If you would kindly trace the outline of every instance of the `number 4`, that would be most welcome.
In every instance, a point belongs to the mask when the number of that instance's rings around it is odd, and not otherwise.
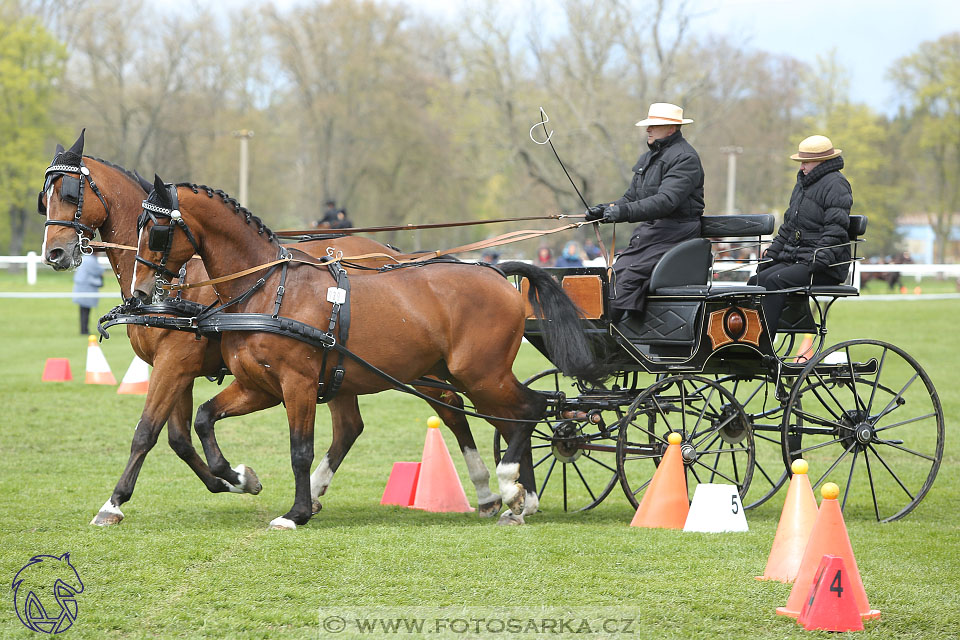
[[[838,569],[829,588],[829,591],[837,593],[837,597],[840,598],[842,593],[844,589],[841,585],[841,570]]]

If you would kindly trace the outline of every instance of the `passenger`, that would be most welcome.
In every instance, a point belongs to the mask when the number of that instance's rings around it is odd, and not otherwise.
[[[704,209],[704,173],[698,153],[682,136],[680,127],[694,121],[683,117],[682,107],[667,103],[654,103],[649,107],[648,117],[635,125],[646,127],[646,143],[648,148],[633,167],[634,177],[623,197],[611,203],[599,204],[586,209],[586,221],[617,222],[639,222],[633,233],[627,248],[619,254],[613,265],[614,277],[611,283],[611,320],[616,321],[623,318],[629,311],[642,311],[654,266],[670,248],[686,240],[700,237],[700,218]]]
[[[853,202],[851,185],[840,171],[844,165],[840,149],[836,149],[829,138],[815,134],[800,142],[798,153],[789,157],[801,164],[783,223],[759,265],[757,274],[749,280],[749,284],[758,284],[770,291],[808,285],[811,281],[815,285],[835,285],[845,281],[849,269],[850,249],[848,232],[850,212]],[[787,294],[764,295],[763,305],[765,318],[772,337],[776,332]]]

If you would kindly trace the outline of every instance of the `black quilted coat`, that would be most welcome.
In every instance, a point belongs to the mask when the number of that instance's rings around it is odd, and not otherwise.
[[[853,203],[852,190],[848,180],[839,172],[844,167],[842,156],[822,162],[807,175],[800,172],[779,232],[766,252],[766,256],[778,262],[810,264],[814,272],[820,272],[840,282],[844,280],[850,264],[836,264],[850,260],[849,236],[848,232],[850,211]]]

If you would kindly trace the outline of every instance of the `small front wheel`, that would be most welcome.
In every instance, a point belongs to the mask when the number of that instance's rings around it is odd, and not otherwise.
[[[735,486],[742,500],[749,488],[755,466],[753,433],[743,408],[733,395],[716,381],[685,374],[661,379],[643,391],[631,405],[620,423],[617,447],[617,467],[622,488],[633,507],[637,508],[667,447],[667,436],[672,432],[680,433],[683,439],[680,445],[685,470],[688,499],[692,498],[696,485],[702,483],[721,483]]]

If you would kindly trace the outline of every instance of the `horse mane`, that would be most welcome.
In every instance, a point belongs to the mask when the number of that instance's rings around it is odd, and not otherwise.
[[[236,214],[244,216],[247,224],[254,224],[259,235],[266,235],[270,242],[279,246],[279,242],[274,232],[265,225],[261,219],[254,215],[234,198],[222,190],[214,189],[208,186],[191,183],[177,183],[176,187],[188,187],[196,194],[202,189],[210,199],[215,195],[219,196],[222,202],[233,209]]]
[[[106,160],[96,157],[87,155],[83,156],[89,158],[116,170],[120,172],[132,181],[139,187],[141,183],[137,178],[134,173],[121,166]]]

